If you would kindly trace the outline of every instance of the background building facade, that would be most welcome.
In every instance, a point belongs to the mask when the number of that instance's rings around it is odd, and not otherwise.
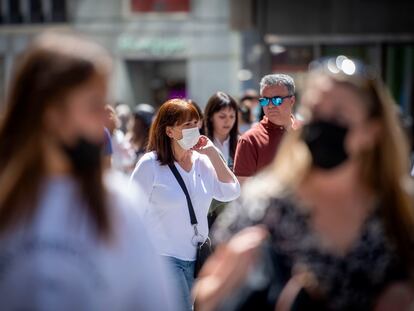
[[[3,97],[13,62],[33,36],[49,28],[74,29],[85,34],[101,43],[113,54],[115,61],[111,98],[113,102],[125,103],[132,106],[144,102],[157,106],[167,99],[176,96],[192,98],[203,107],[211,94],[219,90],[238,96],[246,89],[252,88],[257,89],[260,77],[271,72],[283,72],[293,75],[297,81],[299,99],[303,75],[312,59],[340,54],[359,58],[377,68],[390,88],[403,113],[409,116],[413,114],[414,88],[414,0],[313,0],[309,1],[295,0],[284,1],[268,0],[0,0],[0,92]]]
[[[313,0],[309,1],[295,0],[283,1],[261,0],[231,0],[231,8],[233,29],[241,31],[243,48],[242,67],[255,73],[250,81],[246,81],[244,87],[251,87],[257,85],[259,77],[268,72],[285,72],[295,76],[300,91],[303,74],[308,68],[309,62],[313,59],[330,56],[344,55],[360,59],[376,68],[386,82],[405,115],[413,115],[414,108],[414,20],[411,16],[414,11],[414,1],[406,0]]]
[[[105,46],[114,55],[115,63],[111,96],[113,101],[127,104],[132,106],[144,102],[157,106],[170,97],[179,96],[192,98],[203,107],[211,94],[219,90],[237,95],[240,91],[240,84],[237,77],[241,62],[240,33],[229,28],[230,6],[227,0],[73,0],[1,0],[0,55],[0,88],[3,93],[10,74],[12,63],[34,35],[51,28],[62,30],[73,29],[85,34]]]

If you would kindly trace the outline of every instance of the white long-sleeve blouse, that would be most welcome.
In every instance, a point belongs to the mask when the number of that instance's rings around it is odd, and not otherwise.
[[[194,230],[191,224],[186,198],[181,188],[170,169],[167,165],[160,165],[155,152],[149,152],[140,159],[131,177],[131,181],[137,182],[143,190],[148,204],[143,204],[148,207],[140,210],[140,214],[154,245],[160,255],[173,257],[183,260],[194,261],[196,254],[196,249],[192,241]],[[181,168],[176,161],[175,164],[184,181],[189,192],[198,222],[198,231],[204,237],[208,237],[208,229],[207,216],[210,204],[213,198],[225,202],[237,199],[240,194],[240,185],[236,179],[231,183],[223,183],[218,180],[216,172],[208,156],[193,151],[192,156],[193,165],[189,173]]]

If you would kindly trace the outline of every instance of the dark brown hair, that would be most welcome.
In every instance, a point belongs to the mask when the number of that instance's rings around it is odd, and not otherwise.
[[[167,136],[166,131],[167,126],[177,126],[194,119],[199,120],[199,115],[193,104],[181,99],[170,99],[161,106],[151,126],[148,146],[147,151],[155,151],[157,155],[157,159],[161,165],[166,165],[174,163],[174,157],[171,144],[171,139]]]
[[[9,89],[5,116],[0,127],[0,191],[0,231],[4,232],[24,220],[30,220],[36,211],[40,187],[46,176],[46,168],[43,148],[45,112],[52,106],[64,107],[65,103],[64,99],[67,94],[88,82],[99,74],[106,79],[111,59],[102,48],[89,41],[70,34],[59,34],[47,33],[37,38],[21,56],[15,66],[11,85]],[[97,170],[86,175],[82,171],[74,176],[80,186],[81,192],[86,201],[87,211],[92,222],[96,227],[98,234],[107,235],[110,230],[110,220],[105,204],[105,193],[102,178],[102,168],[100,165]]]
[[[186,100],[195,107],[199,115],[199,118],[202,122],[202,126],[200,129],[199,127],[200,135],[205,135],[204,123],[203,118],[204,118],[203,113],[200,107],[194,100],[190,99]]]
[[[214,127],[212,119],[214,114],[218,112],[223,109],[227,109],[229,108],[234,110],[236,119],[232,129],[231,129],[229,134],[230,138],[230,158],[234,159],[237,143],[238,137],[238,108],[237,103],[235,99],[229,95],[223,92],[218,92],[211,96],[207,103],[204,114],[205,118],[205,125],[206,135],[214,142]]]

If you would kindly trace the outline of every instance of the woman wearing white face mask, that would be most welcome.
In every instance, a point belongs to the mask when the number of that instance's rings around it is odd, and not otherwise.
[[[172,99],[162,105],[151,127],[148,148],[148,152],[139,161],[130,179],[141,185],[146,195],[146,199],[149,203],[147,209],[139,211],[147,227],[154,244],[159,253],[167,262],[171,268],[177,287],[180,291],[180,298],[186,306],[186,310],[192,310],[192,303],[190,294],[193,281],[196,255],[196,242],[203,242],[208,236],[207,212],[213,198],[222,201],[228,201],[236,199],[240,193],[239,183],[210,140],[204,136],[200,136],[197,124],[199,120],[199,116],[194,106],[181,99]],[[186,196],[173,172],[174,166],[182,178],[192,203],[197,223],[197,230],[193,227]]]

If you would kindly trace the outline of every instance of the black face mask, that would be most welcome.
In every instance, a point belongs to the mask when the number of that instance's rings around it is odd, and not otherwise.
[[[90,171],[95,169],[100,166],[102,153],[102,144],[97,144],[90,141],[82,137],[81,136],[73,146],[69,146],[65,144],[62,144],[62,148],[70,160],[74,170],[78,172]]]
[[[325,121],[317,120],[318,121],[313,121],[303,127],[302,138],[307,145],[312,156],[313,166],[319,168],[327,170],[333,169],[345,162],[348,158],[348,155],[345,149],[344,143],[348,130],[348,128],[329,121]]]

